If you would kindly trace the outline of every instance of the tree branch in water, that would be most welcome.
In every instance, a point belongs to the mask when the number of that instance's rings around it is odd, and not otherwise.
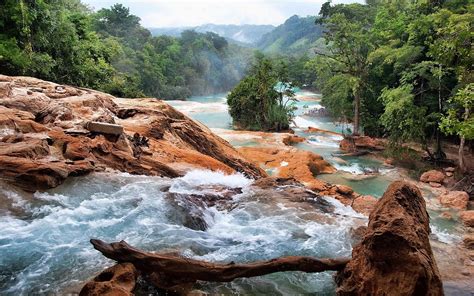
[[[193,283],[197,281],[229,282],[237,278],[243,278],[259,276],[277,272],[290,271],[301,271],[310,273],[328,271],[341,271],[351,259],[346,258],[330,259],[317,259],[312,257],[294,256],[282,257],[266,261],[238,264],[232,262],[227,264],[214,263],[182,257],[178,255],[174,254],[151,253],[139,250],[129,245],[124,241],[112,243],[106,243],[100,240],[91,239],[91,242],[95,249],[99,251],[106,257],[119,262],[130,262],[144,275],[149,277],[156,286],[165,289],[170,289],[179,285]]]

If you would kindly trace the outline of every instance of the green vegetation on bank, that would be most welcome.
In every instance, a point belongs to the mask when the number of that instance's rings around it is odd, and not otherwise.
[[[0,7],[0,68],[3,75],[27,75],[53,81],[102,90],[118,96],[130,97],[149,96],[169,99],[184,98],[188,96],[215,93],[229,90],[242,78],[254,51],[227,42],[224,38],[212,33],[197,33],[193,31],[184,31],[179,38],[164,36],[152,37],[149,31],[141,26],[138,17],[130,14],[128,9],[120,4],[116,4],[109,9],[102,9],[95,13],[90,10],[78,0],[5,0]]]
[[[473,79],[473,38],[474,6],[471,1],[464,0],[450,1],[386,1],[372,0],[365,4],[345,4],[332,5],[328,2],[321,7],[319,22],[327,28],[324,35],[327,45],[326,51],[318,53],[313,63],[316,67],[317,75],[316,84],[323,94],[323,103],[333,115],[341,120],[353,119],[355,135],[362,131],[369,136],[388,136],[397,147],[407,141],[420,142],[433,160],[445,157],[441,147],[442,132],[459,137],[461,143],[459,153],[461,168],[465,141],[473,138],[474,122],[472,111],[474,106]],[[435,143],[435,149],[431,152],[429,143]]]
[[[293,118],[294,107],[292,103],[294,102],[294,94],[291,82],[289,81],[288,72],[284,64],[274,64],[271,60],[258,54],[257,60],[246,77],[234,88],[227,98],[230,115],[232,116],[234,125],[239,128],[252,130],[280,131],[289,129],[290,123]]]

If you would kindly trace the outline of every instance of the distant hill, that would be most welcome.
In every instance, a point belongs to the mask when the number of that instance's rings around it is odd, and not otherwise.
[[[257,47],[264,52],[269,53],[282,53],[291,54],[312,53],[314,48],[324,48],[324,43],[322,38],[323,28],[321,25],[315,25],[316,16],[312,16],[302,17],[295,15],[286,20],[284,23],[265,35],[256,43]]]
[[[258,42],[264,34],[268,33],[276,28],[271,25],[226,25],[206,24],[201,26],[193,27],[185,27],[163,28],[149,28],[153,36],[164,35],[172,36],[176,37],[180,35],[184,30],[192,29],[198,32],[202,33],[209,32],[213,32],[232,41],[245,44],[254,44]]]

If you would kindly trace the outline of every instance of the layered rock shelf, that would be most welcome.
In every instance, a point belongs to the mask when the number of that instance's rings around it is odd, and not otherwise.
[[[157,99],[119,99],[107,94],[91,90],[56,84],[29,77],[11,77],[0,75],[0,178],[6,181],[29,191],[42,190],[59,186],[68,176],[77,176],[108,169],[137,174],[174,177],[179,176],[192,169],[199,168],[224,171],[228,173],[239,172],[253,178],[266,176],[265,172],[247,160],[228,143],[212,133],[208,128],[190,119],[167,104]]]

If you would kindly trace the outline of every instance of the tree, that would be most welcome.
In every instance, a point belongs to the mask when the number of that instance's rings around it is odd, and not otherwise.
[[[400,87],[391,89],[384,89],[380,97],[383,101],[385,108],[384,114],[381,117],[381,121],[389,133],[392,141],[399,145],[405,142],[413,140],[424,142],[426,122],[426,108],[415,105],[411,85],[405,85]]]
[[[472,111],[474,107],[474,83],[470,83],[463,88],[459,90],[453,98],[448,102],[451,104],[446,115],[442,119],[440,127],[447,135],[456,135],[460,138],[460,142],[458,156],[460,170],[465,173],[466,167],[464,157],[464,151],[465,141],[474,139],[474,117]]]
[[[285,71],[283,67],[277,71],[275,67],[269,59],[260,57],[257,62],[253,67],[249,75],[244,78],[231,92],[227,98],[230,114],[233,118],[234,124],[241,128],[253,130],[266,130],[279,131],[288,129],[293,116],[294,106],[290,103],[293,99],[294,93],[291,88],[291,83],[285,80]],[[278,80],[283,78],[283,82]]]
[[[360,132],[360,123],[361,101],[363,97],[364,88],[369,88],[368,77],[369,66],[368,57],[373,48],[369,38],[369,32],[370,26],[373,16],[373,11],[371,7],[364,5],[356,4],[331,6],[326,3],[321,10],[320,14],[321,18],[316,22],[322,22],[327,29],[324,35],[329,53],[316,52],[316,54],[328,59],[327,63],[331,65],[327,68],[336,76],[347,77],[347,81],[351,84],[351,91],[350,95],[354,105],[353,130],[353,134],[357,136]]]

